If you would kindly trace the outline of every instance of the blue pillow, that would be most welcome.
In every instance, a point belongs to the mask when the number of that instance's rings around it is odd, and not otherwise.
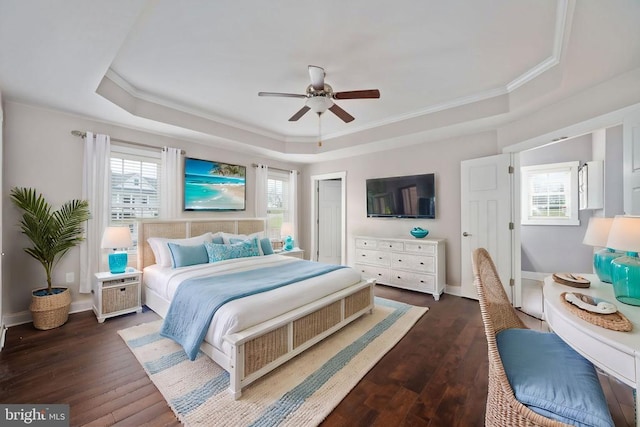
[[[614,427],[605,397],[593,365],[573,349],[554,333],[547,333],[526,329],[506,329],[496,336],[497,345],[509,383],[514,391],[516,399],[540,415],[569,424],[579,426],[599,426]]]
[[[264,255],[269,255],[274,254],[274,251],[269,238],[262,238],[260,241],[261,248]]]
[[[218,244],[224,244],[224,241],[222,236],[218,235],[214,235],[212,239],[212,242]]]
[[[208,257],[208,262],[215,262],[228,259],[259,256],[257,237],[254,239],[240,242],[229,245],[212,243],[206,243],[204,244]]]
[[[174,243],[167,243],[172,259],[172,267],[175,268],[192,265],[208,263],[209,261],[207,252],[205,248],[204,244],[196,245],[182,245]]]

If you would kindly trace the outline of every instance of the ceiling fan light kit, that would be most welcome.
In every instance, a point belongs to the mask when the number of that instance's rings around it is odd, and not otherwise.
[[[355,118],[332,101],[335,99],[375,99],[380,98],[380,93],[378,89],[362,90],[339,92],[334,92],[331,86],[324,81],[326,74],[323,68],[309,64],[308,69],[311,84],[307,88],[305,94],[298,94],[271,92],[259,92],[258,96],[270,96],[287,97],[306,98],[305,105],[290,118],[289,121],[297,121],[307,112],[311,110],[320,115],[329,110],[346,123],[352,122]]]

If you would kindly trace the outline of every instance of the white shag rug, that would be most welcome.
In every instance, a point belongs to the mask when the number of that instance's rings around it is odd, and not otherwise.
[[[227,390],[229,383],[229,374],[201,352],[194,361],[189,361],[181,346],[158,335],[161,320],[118,331],[181,422],[188,426],[309,426],[318,425],[379,360],[403,337],[428,308],[418,307],[376,297],[374,310],[309,349],[244,389],[239,400],[235,401]]]

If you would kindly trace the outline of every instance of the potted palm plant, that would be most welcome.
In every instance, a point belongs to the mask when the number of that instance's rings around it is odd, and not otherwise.
[[[34,325],[38,329],[45,330],[58,327],[67,322],[71,300],[69,288],[52,286],[52,274],[55,267],[62,257],[71,249],[84,240],[84,224],[90,217],[88,202],[84,200],[72,200],[65,203],[57,210],[53,209],[43,196],[31,188],[13,187],[10,193],[11,201],[23,212],[19,223],[22,234],[27,235],[33,246],[25,248],[25,252],[42,264],[45,270],[48,287],[34,290],[30,307]]]

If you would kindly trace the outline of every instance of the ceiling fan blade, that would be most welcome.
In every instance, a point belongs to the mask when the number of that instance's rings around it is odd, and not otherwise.
[[[283,97],[302,98],[306,98],[306,95],[302,94],[281,93],[275,92],[258,92],[258,96],[266,96]]]
[[[324,84],[325,72],[323,68],[317,66],[309,65],[308,68],[311,83],[312,87],[316,90],[324,90]]]
[[[343,109],[336,104],[335,103],[328,109],[332,112],[346,123],[348,123],[354,120],[354,117],[352,116]]]
[[[380,93],[378,89],[372,89],[370,90],[363,90],[349,91],[337,92],[333,94],[333,99],[359,99],[376,98],[380,98]]]
[[[310,110],[310,108],[309,107],[305,105],[288,120],[291,121],[296,121],[300,119],[306,112]]]

